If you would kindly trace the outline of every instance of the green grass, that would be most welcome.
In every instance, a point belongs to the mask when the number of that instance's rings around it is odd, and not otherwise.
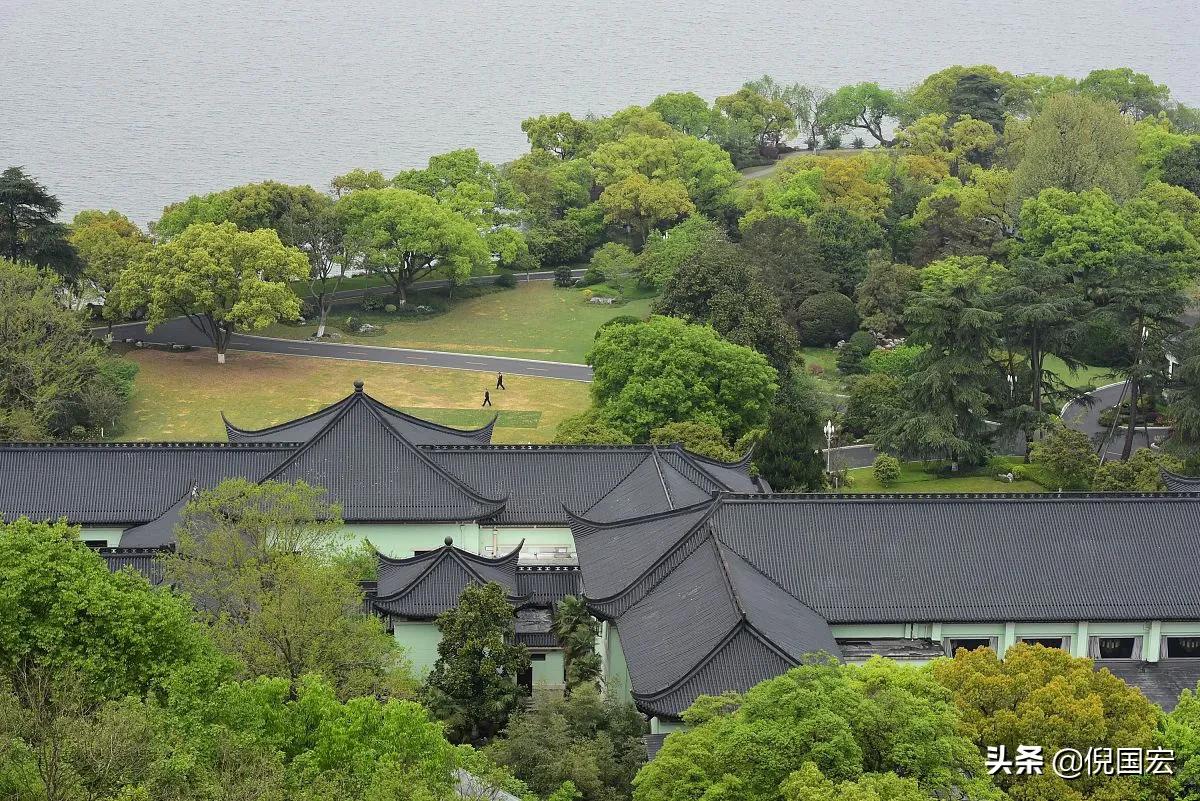
[[[891,487],[884,487],[873,477],[871,467],[848,470],[852,485],[842,491],[853,493],[947,493],[1004,492],[1025,493],[1046,491],[1042,486],[1032,481],[1018,480],[1010,483],[996,479],[996,474],[1007,471],[1001,466],[996,465],[971,474],[950,477],[932,470],[935,463],[907,462],[901,464],[901,479]]]
[[[799,351],[804,360],[806,369],[820,387],[827,392],[833,394],[846,394],[845,377],[837,372],[836,358],[837,352],[835,348],[825,347],[804,347]],[[818,365],[823,371],[819,374],[814,374],[807,369],[813,365]]]
[[[402,316],[383,312],[363,312],[354,307],[338,307],[331,316],[331,326],[343,334],[341,341],[350,343],[503,356],[540,360],[582,363],[594,340],[595,332],[603,322],[620,315],[648,316],[651,300],[644,297],[613,305],[589,304],[582,290],[556,288],[547,280],[519,284],[515,289],[492,292],[454,301],[447,312],[421,317]],[[382,335],[358,336],[345,334],[337,326],[349,314],[386,329]],[[313,325],[297,326],[277,324],[259,333],[282,338],[303,339],[316,331]],[[411,301],[414,305],[421,302],[418,296]]]
[[[146,350],[128,354],[140,365],[130,409],[124,417],[120,439],[147,441],[223,441],[225,437],[221,411],[236,425],[248,428],[260,428],[293,419],[330,404],[350,393],[355,379],[364,379],[367,391],[383,402],[423,418],[455,427],[477,428],[499,414],[493,437],[497,443],[549,443],[563,418],[583,412],[590,402],[587,383],[508,375],[506,391],[494,391],[494,374],[367,362],[230,351],[226,365],[218,365],[211,349],[181,353]],[[480,408],[484,390],[492,390],[493,408]]]
[[[1117,380],[1111,376],[1111,368],[1104,367],[1084,366],[1073,372],[1057,357],[1052,355],[1046,357],[1044,361],[1045,368],[1060,377],[1070,386],[1080,389],[1094,389]]]

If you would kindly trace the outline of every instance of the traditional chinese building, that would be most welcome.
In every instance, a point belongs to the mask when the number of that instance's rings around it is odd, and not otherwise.
[[[1191,491],[1143,495],[777,495],[750,474],[747,461],[725,465],[672,446],[508,446],[491,444],[491,425],[467,432],[424,421],[378,402],[358,386],[347,398],[305,417],[258,431],[226,423],[228,443],[21,444],[0,446],[0,511],[4,518],[69,519],[115,568],[129,564],[156,580],[155,552],[172,544],[177,515],[193,493],[232,476],[254,481],[301,479],[324,488],[340,504],[347,529],[379,552],[379,579],[367,595],[419,669],[433,665],[439,636],[433,620],[470,584],[499,583],[515,610],[517,638],[532,651],[531,686],[556,687],[563,683],[561,651],[550,629],[550,609],[565,595],[582,593],[603,627],[598,644],[610,693],[635,701],[660,733],[676,725],[680,714],[698,694],[746,689],[821,650],[851,663],[878,654],[917,663],[963,648],[990,646],[999,652],[1026,640],[1092,657],[1168,707],[1200,678],[1200,495]]]

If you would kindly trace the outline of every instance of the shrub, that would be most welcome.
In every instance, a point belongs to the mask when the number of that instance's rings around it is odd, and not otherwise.
[[[554,285],[557,287],[570,287],[574,285],[574,278],[572,274],[572,268],[570,264],[564,264],[557,267],[554,271]]]
[[[900,384],[897,378],[881,373],[861,376],[852,380],[849,389],[843,422],[844,428],[859,437],[872,435],[893,421],[897,413],[897,402],[900,390]]]
[[[809,375],[816,376],[820,376],[825,372],[825,368],[820,364],[814,363],[807,366],[807,371]]]
[[[691,421],[680,421],[666,424],[650,431],[650,443],[666,445],[679,443],[690,452],[725,462],[735,462],[740,456],[732,450],[720,429],[711,423]]]
[[[832,131],[824,135],[824,146],[828,149],[840,149],[842,146],[842,135],[838,132]]]
[[[900,462],[893,456],[886,454],[879,454],[873,462],[872,474],[882,487],[891,487],[899,481],[901,474]]]
[[[865,146],[865,142],[862,137],[856,137],[852,140],[851,147],[855,149],[863,149]]]
[[[517,285],[517,280],[515,275],[510,272],[502,272],[497,277],[494,283],[497,286],[505,288],[515,288]]]
[[[923,350],[921,346],[905,345],[890,349],[876,349],[869,354],[864,361],[867,371],[874,374],[882,374],[897,378],[905,377],[913,373],[913,365],[916,358]]]
[[[553,442],[557,444],[586,444],[631,445],[633,440],[622,430],[610,421],[603,418],[596,410],[592,409],[579,415],[565,419],[558,425]]]
[[[394,304],[389,303],[384,306],[384,312],[391,314],[396,313],[398,307]]]
[[[585,272],[579,282],[579,286],[591,286],[604,283],[605,279],[605,275],[601,272],[593,267],[589,267]]]
[[[595,334],[594,338],[598,339],[602,332],[609,328],[618,325],[634,325],[642,323],[642,319],[632,315],[619,315],[606,321],[599,326]]]
[[[356,333],[362,328],[362,322],[359,317],[349,316],[345,319],[344,327],[346,331],[352,333]]]
[[[847,374],[853,374],[865,372],[864,361],[876,347],[875,336],[869,332],[860,330],[854,333],[846,343],[839,349],[837,357],[837,366],[840,373]]]
[[[586,236],[582,226],[574,220],[551,220],[544,225],[532,229],[525,235],[531,254],[541,265],[554,266],[575,262],[581,258],[586,248]]]
[[[846,295],[836,292],[824,292],[810,297],[803,301],[796,309],[797,329],[801,343],[805,345],[816,346],[833,344],[848,337],[858,328],[859,319],[854,302]]]
[[[383,307],[382,302],[377,297],[370,295],[365,295],[360,304],[361,310],[369,312],[372,311],[376,311]]]

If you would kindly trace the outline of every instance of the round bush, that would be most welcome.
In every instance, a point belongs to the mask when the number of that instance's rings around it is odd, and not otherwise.
[[[879,454],[873,462],[872,472],[875,479],[882,487],[891,487],[899,481],[901,474],[901,468],[898,459],[887,454]]]
[[[384,311],[389,314],[397,312],[397,305],[389,303],[384,306]]]
[[[824,292],[810,297],[801,303],[796,312],[798,334],[802,344],[810,346],[830,345],[847,338],[858,328],[859,318],[853,301],[845,295],[837,292]]]
[[[510,272],[503,272],[496,277],[495,284],[498,286],[506,288],[515,288],[517,285],[517,277]]]

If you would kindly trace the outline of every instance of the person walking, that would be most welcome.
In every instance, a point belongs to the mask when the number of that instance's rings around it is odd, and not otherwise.
[[[504,384],[504,376],[502,372],[498,372],[497,376],[496,389],[501,390],[505,390],[506,388]]]
[[[489,407],[493,405],[490,398],[490,391],[485,390],[482,407]]]

